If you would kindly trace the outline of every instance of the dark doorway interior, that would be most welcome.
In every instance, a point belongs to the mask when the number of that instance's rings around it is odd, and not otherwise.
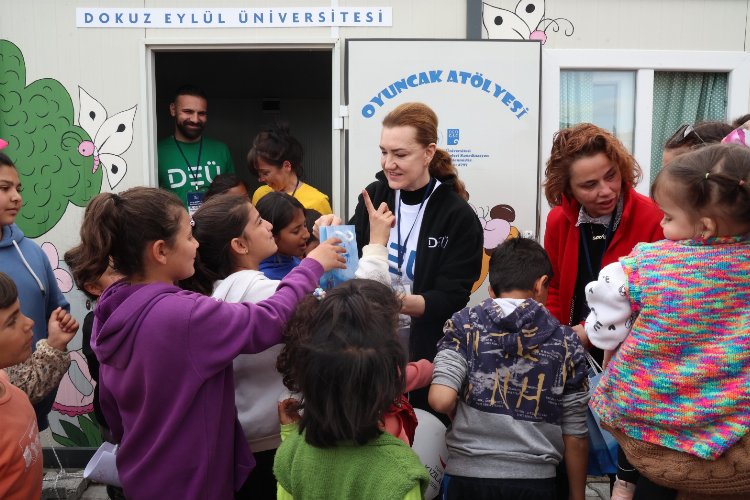
[[[237,171],[255,189],[259,183],[246,167],[246,156],[255,135],[267,125],[279,120],[288,122],[292,134],[303,144],[305,181],[331,196],[332,128],[332,52],[328,50],[253,50],[249,51],[184,51],[156,52],[155,57],[157,139],[172,135],[174,126],[168,108],[175,90],[182,84],[191,83],[204,89],[209,99],[209,117],[205,134],[225,142],[230,148]]]

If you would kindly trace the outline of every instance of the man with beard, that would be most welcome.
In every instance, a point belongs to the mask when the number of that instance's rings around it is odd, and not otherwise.
[[[158,142],[158,166],[159,186],[175,193],[182,201],[191,214],[198,209],[203,201],[205,191],[217,175],[234,172],[235,168],[228,148],[224,143],[202,136],[207,120],[207,97],[200,88],[190,85],[184,85],[176,91],[174,100],[170,105],[170,113],[175,121],[175,134]]]

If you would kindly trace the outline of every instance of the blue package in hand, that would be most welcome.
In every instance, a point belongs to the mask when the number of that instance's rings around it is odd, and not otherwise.
[[[320,241],[322,242],[330,238],[337,238],[341,240],[340,245],[346,249],[346,253],[342,254],[346,260],[346,269],[335,269],[328,271],[321,277],[320,284],[323,289],[327,290],[355,277],[355,273],[359,262],[355,228],[353,225],[339,225],[337,226],[324,226],[320,227]]]

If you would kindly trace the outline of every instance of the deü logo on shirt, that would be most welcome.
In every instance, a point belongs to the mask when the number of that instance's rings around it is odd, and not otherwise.
[[[223,168],[214,161],[209,161],[203,166],[194,166],[190,167],[190,177],[189,181],[192,188],[199,188],[211,184],[216,176],[222,173]],[[188,175],[184,169],[174,168],[167,171],[170,188],[174,189],[182,187],[188,182]]]

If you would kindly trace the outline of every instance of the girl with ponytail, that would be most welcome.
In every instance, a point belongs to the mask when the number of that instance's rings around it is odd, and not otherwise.
[[[264,302],[232,304],[178,288],[174,283],[193,276],[198,243],[193,236],[193,223],[177,196],[156,188],[136,187],[119,194],[101,193],[88,204],[81,229],[81,244],[73,250],[89,265],[91,275],[100,276],[110,265],[125,277],[105,290],[97,305],[91,343],[100,365],[100,402],[115,441],[119,443],[116,466],[127,498],[231,499],[255,464],[237,420],[234,399],[232,363],[237,354],[260,352],[281,342],[281,329],[302,297],[316,287],[323,271],[344,266],[332,241],[324,243],[283,280],[274,294]]]

